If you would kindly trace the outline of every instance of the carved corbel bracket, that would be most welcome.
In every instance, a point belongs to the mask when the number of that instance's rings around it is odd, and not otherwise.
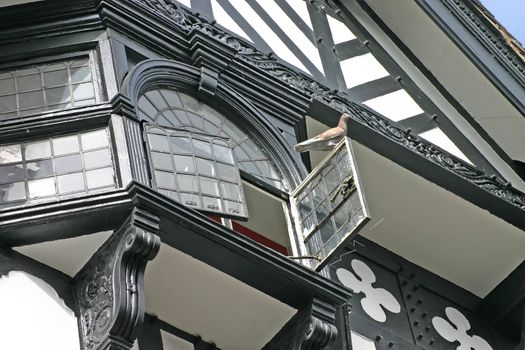
[[[335,325],[335,315],[336,309],[334,305],[315,298],[308,307],[298,312],[277,334],[270,342],[265,345],[264,350],[290,349],[291,350],[317,350],[330,349],[335,342],[338,334],[338,331]]]
[[[155,234],[158,230],[158,218],[143,210],[135,208],[130,216],[111,236],[99,249],[79,272],[75,277],[75,295],[79,313],[79,321],[82,349],[87,350],[117,350],[131,349],[134,341],[138,335],[144,318],[145,307],[144,286],[144,273],[147,262],[155,257],[160,247],[160,238]]]

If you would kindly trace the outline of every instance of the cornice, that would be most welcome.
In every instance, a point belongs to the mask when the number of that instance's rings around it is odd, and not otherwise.
[[[455,16],[459,20],[463,23],[482,44],[487,49],[494,54],[494,58],[503,66],[508,70],[515,79],[521,86],[525,87],[525,62],[515,52],[502,37],[501,33],[492,26],[487,24],[487,20],[478,9],[472,6],[471,1],[455,0],[440,0]]]
[[[353,120],[364,125],[392,141],[436,164],[485,191],[505,201],[518,209],[525,210],[525,194],[513,188],[510,183],[498,177],[486,175],[483,171],[474,167],[434,145],[396,126],[389,121],[361,105],[351,101],[350,97],[344,92],[330,89],[307,75],[295,71],[280,62],[271,54],[265,54],[242,40],[234,37],[200,17],[188,11],[171,0],[130,0],[134,2],[139,2],[164,16],[171,16],[171,20],[177,23],[178,27],[186,31],[198,30],[236,50],[236,57],[241,60],[271,75],[293,89],[297,90],[312,100],[318,100],[331,107],[341,112],[347,112],[351,114]],[[451,0],[451,1],[460,3],[460,0]]]

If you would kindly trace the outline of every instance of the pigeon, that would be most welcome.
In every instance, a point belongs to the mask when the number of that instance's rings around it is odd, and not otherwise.
[[[347,132],[347,119],[351,117],[348,113],[343,113],[340,118],[338,125],[335,127],[325,131],[322,133],[314,137],[297,144],[294,147],[296,152],[302,153],[308,151],[316,150],[317,151],[326,151],[331,150],[346,136]]]

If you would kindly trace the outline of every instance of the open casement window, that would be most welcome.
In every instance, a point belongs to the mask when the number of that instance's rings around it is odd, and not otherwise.
[[[347,244],[370,219],[369,212],[362,191],[359,176],[351,146],[350,139],[344,138],[335,148],[292,193],[290,198],[293,215],[300,242],[299,250],[302,256],[311,257],[311,259],[301,260],[310,267],[319,270],[341,249]]]
[[[141,120],[162,127],[186,130],[192,132],[217,136],[228,139],[232,147],[238,168],[242,171],[252,176],[266,184],[281,190],[285,190],[285,184],[275,165],[263,150],[261,146],[254,141],[246,128],[241,128],[233,121],[227,118],[224,114],[209,106],[205,103],[189,95],[174,89],[161,88],[148,91],[141,96],[138,102],[138,114]]]
[[[155,188],[160,192],[185,205],[205,212],[233,218],[247,219],[248,215],[238,167],[230,140],[224,137],[189,131],[146,124],[145,129],[148,141],[148,146]]]

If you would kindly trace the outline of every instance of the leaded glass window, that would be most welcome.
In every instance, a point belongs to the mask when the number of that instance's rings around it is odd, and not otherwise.
[[[360,186],[359,175],[356,169],[351,149],[350,140],[346,137],[312,172],[292,194],[290,198],[296,226],[306,249],[305,254],[317,257],[310,265],[315,268],[321,268],[324,262],[334,255],[337,249],[354,236],[369,219],[368,210]]]
[[[146,125],[150,160],[152,165],[154,181],[158,191],[190,207],[212,213],[236,217],[246,218],[248,215],[239,173],[232,147],[228,139],[217,136],[151,125]]]
[[[22,204],[53,200],[111,189],[116,187],[112,155],[107,128],[80,133],[0,146],[0,208],[8,207]]]
[[[0,72],[0,119],[24,116],[46,111],[59,110],[92,104],[96,102],[95,84],[91,66],[90,57],[30,66],[15,70]]]
[[[172,89],[159,89],[146,92],[139,100],[138,105],[139,118],[160,126],[219,136],[229,139],[239,168],[249,174],[283,191],[284,187],[282,178],[273,163],[252,138],[222,114],[198,100],[188,95]]]

